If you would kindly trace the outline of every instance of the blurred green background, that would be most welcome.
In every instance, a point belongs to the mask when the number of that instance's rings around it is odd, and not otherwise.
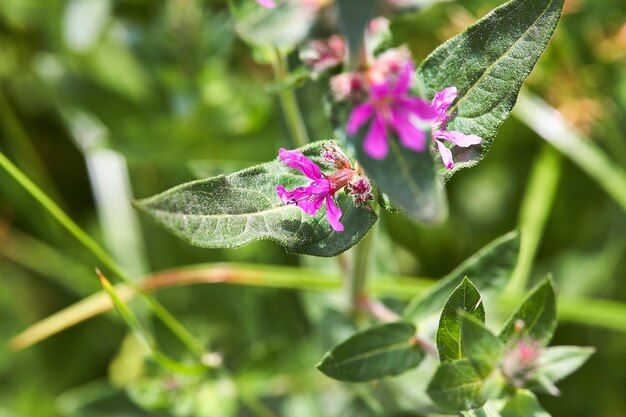
[[[225,0],[0,0],[0,148],[135,276],[183,265],[220,261],[309,266],[332,271],[333,261],[291,256],[272,243],[258,242],[237,250],[198,250],[139,218],[128,200],[150,196],[210,170],[232,170],[249,163],[274,159],[280,146],[289,147],[288,136],[276,97],[265,88],[272,80],[272,68],[255,61],[249,47],[237,37]],[[24,351],[10,352],[6,342],[25,327],[100,289],[93,270],[96,260],[57,224],[4,171],[0,171],[0,417],[189,415],[206,416],[262,415],[270,409],[284,416],[378,415],[357,388],[334,383],[315,371],[313,365],[338,334],[343,336],[350,325],[341,313],[342,293],[324,295],[288,290],[219,285],[184,287],[159,292],[159,298],[195,333],[224,355],[226,372],[217,372],[210,378],[175,378],[154,367],[140,365],[144,354],[127,334],[126,326],[113,312],[90,320]],[[378,269],[382,273],[439,278],[489,241],[517,227],[519,210],[532,165],[546,142],[513,116],[505,123],[491,151],[479,166],[459,173],[448,184],[451,218],[438,228],[423,228],[396,214],[384,214],[381,227],[390,237],[380,241]],[[584,140],[596,145],[620,167],[626,167],[626,3],[620,0],[567,0],[564,16],[554,38],[525,86],[557,109]],[[555,198],[539,248],[533,278],[552,271],[563,295],[600,297],[626,303],[626,212],[587,174],[565,156]],[[561,323],[554,344],[594,345],[599,352],[577,373],[561,384],[561,398],[540,398],[552,416],[620,417],[626,415],[626,334],[576,323]],[[490,0],[438,2],[415,12],[393,17],[392,29],[397,43],[408,43],[418,59],[499,4]],[[311,138],[328,139],[332,130],[321,109],[325,86],[310,81],[297,93]],[[168,334],[154,321],[152,330],[168,347]]]

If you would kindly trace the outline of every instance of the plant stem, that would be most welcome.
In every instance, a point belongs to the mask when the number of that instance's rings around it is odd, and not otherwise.
[[[534,163],[523,199],[519,219],[519,227],[521,234],[521,243],[519,259],[507,289],[512,294],[518,294],[524,291],[531,273],[532,267],[543,233],[546,223],[552,208],[561,174],[561,156],[549,145],[545,144],[540,154]]]
[[[294,90],[289,88],[285,88],[280,91],[278,95],[281,106],[290,135],[296,147],[300,147],[309,143],[309,139],[303,119]],[[285,81],[289,74],[288,64],[286,55],[281,51],[276,48],[273,65],[276,81]]]
[[[244,285],[268,288],[278,288],[317,291],[336,291],[342,288],[341,277],[312,269],[293,267],[250,265],[240,264],[201,264],[160,272],[144,279],[139,285],[143,291],[153,291],[172,287],[199,284],[221,284]],[[85,320],[110,310],[114,307],[107,294],[103,291],[92,295],[34,324],[9,341],[10,349],[17,350],[24,349]],[[594,326],[605,329],[626,333],[626,304],[609,300],[578,297],[560,297],[558,305],[559,318],[564,321]],[[389,296],[407,300],[423,292],[437,282],[435,280],[415,277],[385,277],[385,279],[371,281],[371,293],[380,296]],[[126,285],[120,284],[114,288],[124,303],[134,298],[137,292]],[[504,313],[510,313],[522,298],[519,296],[507,296],[501,304]]]
[[[352,266],[347,284],[348,284],[348,290],[351,307],[354,312],[361,310],[362,300],[367,297],[366,286],[366,282],[370,269],[373,256],[372,251],[374,244],[377,226],[374,226],[370,232],[356,245],[353,251]]]
[[[57,204],[53,201],[0,151],[0,164],[7,172],[12,177],[49,212],[52,216],[56,220],[97,258],[102,264],[133,289],[138,289],[131,278],[103,248],[66,215]],[[190,350],[200,357],[204,354],[204,349],[201,343],[168,311],[154,298],[139,291],[154,313]]]

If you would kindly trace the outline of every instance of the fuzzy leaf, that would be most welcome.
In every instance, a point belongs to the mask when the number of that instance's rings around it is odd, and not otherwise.
[[[239,13],[236,29],[243,39],[249,43],[256,46],[284,48],[288,50],[294,47],[306,37],[316,17],[316,12],[314,8],[301,5],[294,2],[285,1],[280,3],[274,8],[264,8],[257,5],[245,14]]]
[[[484,323],[485,315],[481,295],[469,279],[465,278],[462,283],[458,286],[450,296],[442,311],[436,336],[436,342],[441,362],[458,360],[463,357],[461,346],[461,322],[464,313]]]
[[[468,316],[463,319],[461,326],[461,346],[463,356],[469,359],[479,375],[486,378],[497,365],[503,352],[504,347],[496,336],[482,324],[471,317],[472,316]]]
[[[448,129],[481,136],[484,140],[480,146],[454,149],[455,159],[455,169],[444,171],[448,178],[461,168],[472,166],[482,159],[489,148],[500,126],[509,115],[523,82],[529,74],[548,43],[558,23],[563,5],[563,0],[512,0],[495,9],[475,24],[440,46],[426,58],[417,71],[427,98],[432,99],[435,93],[449,86],[455,86],[458,90],[458,99],[449,110],[458,112],[456,116],[448,125]]]
[[[447,204],[443,188],[436,172],[435,161],[430,151],[416,152],[402,147],[395,136],[390,134],[389,140],[389,152],[383,160],[377,160],[369,157],[363,149],[363,139],[370,125],[365,125],[355,136],[348,138],[354,146],[357,159],[368,175],[386,196],[391,204],[403,210],[406,215],[415,220],[432,224],[441,223],[447,216]]]
[[[556,296],[552,281],[550,277],[546,277],[543,281],[536,286],[526,298],[510,318],[500,334],[500,340],[505,343],[509,342],[515,335],[520,338],[526,338],[539,341],[544,347],[548,344],[554,333],[557,324],[556,307]],[[516,322],[523,325],[518,334],[515,330]]]
[[[467,358],[458,361],[442,363],[438,368],[427,388],[427,392],[431,399],[438,405],[444,409],[458,412],[464,410],[474,409],[482,406],[485,401],[481,393],[483,382]]]
[[[193,245],[208,248],[234,248],[256,240],[271,240],[285,247],[288,253],[306,254],[320,256],[335,256],[350,248],[360,240],[377,220],[375,213],[368,209],[355,206],[349,196],[338,193],[338,203],[343,212],[341,220],[344,226],[344,232],[335,232],[325,219],[325,208],[320,209],[315,216],[310,216],[297,207],[283,204],[277,195],[275,188],[279,184],[289,189],[308,184],[310,180],[299,172],[286,166],[278,159],[230,174],[187,183],[173,188],[156,196],[136,202],[135,206],[164,228]],[[321,141],[299,149],[312,160],[319,161]]]
[[[356,63],[363,43],[364,34],[372,17],[373,11],[376,1],[374,0],[338,0],[340,23],[343,32],[348,44],[350,54],[351,62]]]
[[[399,374],[417,366],[425,356],[422,349],[414,344],[413,340],[416,330],[415,326],[409,323],[397,322],[374,327],[356,334],[335,347],[323,357],[317,368],[326,375],[335,379],[354,382],[361,382]]]
[[[502,417],[499,413],[494,404],[488,401],[487,403],[478,409],[464,411],[460,412],[463,417]]]
[[[518,390],[516,394],[510,399],[500,411],[501,417],[551,417],[548,413],[543,410],[534,394],[527,390]]]
[[[557,382],[574,372],[584,364],[595,351],[595,349],[591,347],[567,346],[556,346],[546,348],[541,355],[539,359],[539,373],[546,376],[553,382]]]
[[[442,279],[431,289],[422,295],[418,296],[411,301],[403,313],[405,317],[415,320],[421,320],[434,313],[439,311],[450,293],[461,283],[465,276],[469,277],[475,285],[481,289],[481,293],[486,297],[496,294],[505,287],[512,273],[516,263],[519,251],[520,240],[518,232],[511,232],[490,243],[465,261]]]

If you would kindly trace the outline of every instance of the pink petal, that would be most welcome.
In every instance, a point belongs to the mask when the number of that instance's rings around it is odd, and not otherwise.
[[[403,97],[398,99],[397,103],[402,106],[410,110],[416,117],[425,121],[430,122],[434,119],[438,117],[438,114],[428,102],[420,98],[414,97]]]
[[[372,115],[374,108],[371,103],[363,103],[353,108],[346,126],[347,132],[350,135],[355,135],[362,126]]]
[[[407,93],[410,87],[411,82],[411,78],[414,70],[414,66],[413,61],[409,59],[404,66],[398,76],[394,89],[394,93],[398,95],[403,95]]]
[[[324,179],[320,181],[315,181],[305,187],[299,187],[292,190],[287,190],[282,186],[277,186],[276,189],[278,195],[283,203],[284,204],[295,204],[307,214],[314,215],[323,203],[324,199],[330,192],[330,183]]]
[[[263,7],[268,8],[275,8],[276,6],[276,2],[275,4],[274,0],[257,0],[257,3]]]
[[[453,87],[448,87],[441,91],[436,93],[434,98],[432,102],[432,108],[436,111],[437,115],[437,119],[435,123],[439,125],[445,120],[447,110],[454,101],[457,95],[457,91],[456,87],[452,86]]]
[[[392,112],[392,126],[398,134],[401,144],[407,148],[417,152],[425,151],[426,145],[425,133],[409,120],[409,112],[396,110]]]
[[[472,145],[476,145],[481,144],[482,138],[476,135],[465,135],[463,132],[455,131],[438,130],[433,132],[433,136],[442,139],[446,140],[458,146],[463,147],[468,147]]]
[[[443,142],[436,140],[439,152],[443,162],[447,169],[451,169],[455,166],[454,165],[451,152],[443,143]]]
[[[331,195],[326,197],[326,206],[327,210],[326,217],[329,223],[334,230],[340,232],[344,230],[344,226],[340,223],[339,219],[342,217],[342,212],[340,208],[336,206]]]
[[[282,147],[279,151],[279,158],[289,167],[300,171],[309,178],[315,180],[324,178],[318,166],[302,154],[302,152],[295,150],[287,150]]]
[[[367,155],[374,159],[381,160],[387,155],[388,151],[387,135],[385,123],[381,116],[377,115],[372,122],[363,143],[363,147]]]

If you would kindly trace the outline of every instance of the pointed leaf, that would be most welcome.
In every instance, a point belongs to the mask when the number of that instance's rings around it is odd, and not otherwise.
[[[500,340],[507,344],[516,334],[518,338],[525,338],[539,341],[544,347],[548,344],[552,337],[556,328],[557,323],[556,308],[556,296],[552,281],[548,276],[544,280],[535,287],[518,308],[508,321],[500,335]],[[518,333],[516,330],[517,326],[522,326]]]
[[[501,417],[496,407],[492,403],[488,401],[487,403],[478,409],[463,411],[461,413],[463,417]]]
[[[351,63],[356,64],[363,44],[364,35],[372,18],[374,7],[377,1],[373,0],[361,0],[357,1],[351,0],[338,0],[340,22],[341,28],[347,41],[350,53]]]
[[[511,232],[490,243],[465,261],[442,279],[431,289],[425,293],[414,298],[405,309],[404,316],[414,320],[421,320],[440,310],[445,301],[454,288],[459,285],[465,276],[470,277],[475,285],[481,289],[482,294],[486,297],[502,290],[510,278],[516,263],[519,251],[520,240],[518,232]]]
[[[534,394],[527,390],[518,390],[515,396],[512,397],[500,411],[501,417],[551,417],[548,413],[543,410]]]
[[[455,148],[455,169],[445,171],[448,177],[461,168],[475,165],[487,152],[501,124],[509,116],[521,86],[550,40],[560,18],[563,0],[512,0],[497,8],[475,24],[442,45],[429,55],[417,70],[418,77],[422,81],[427,98],[431,99],[435,93],[449,86],[456,86],[458,90],[457,102],[449,109],[458,112],[456,116],[448,125],[449,129],[477,135],[484,139],[479,147]]]
[[[389,151],[385,159],[379,160],[371,158],[363,149],[363,138],[370,126],[366,125],[356,136],[349,139],[353,144],[358,161],[363,167],[367,174],[387,197],[392,206],[396,206],[404,211],[407,216],[418,221],[434,224],[439,223],[447,217],[447,204],[444,191],[436,169],[436,165],[432,154],[427,150],[423,152],[416,152],[401,146],[395,136],[390,134],[388,139]]]
[[[503,352],[504,348],[498,338],[488,329],[482,324],[474,319],[470,316],[465,316],[461,325],[461,346],[463,356],[469,359],[479,375],[486,378],[497,365]]]
[[[436,336],[437,347],[441,362],[459,360],[463,357],[461,346],[461,328],[460,324],[464,314],[475,318],[481,322],[484,322],[485,314],[481,295],[469,279],[465,278],[450,296],[442,311]]]
[[[309,184],[310,180],[299,172],[286,166],[278,159],[230,174],[187,183],[150,198],[136,202],[135,206],[164,228],[193,245],[208,248],[235,248],[259,239],[271,240],[285,247],[287,252],[320,256],[336,256],[357,243],[378,219],[371,209],[355,206],[349,196],[338,192],[338,203],[343,213],[341,220],[344,226],[344,232],[335,232],[325,219],[326,209],[322,207],[315,216],[308,215],[296,206],[282,204],[274,188],[279,184],[289,189]],[[312,160],[319,161],[321,141],[299,149]]]
[[[371,328],[355,335],[335,347],[323,357],[317,368],[326,375],[335,379],[354,382],[361,382],[399,374],[417,366],[425,356],[422,349],[414,343],[415,326],[409,323],[397,322]]]
[[[552,382],[557,382],[574,372],[584,364],[595,351],[595,348],[591,347],[567,346],[556,346],[545,348],[539,359],[539,368],[538,372],[547,376]]]
[[[438,368],[427,388],[427,392],[431,399],[438,405],[444,409],[454,411],[468,410],[480,407],[484,404],[485,400],[481,393],[483,382],[470,363],[466,358],[458,361],[442,363]]]

